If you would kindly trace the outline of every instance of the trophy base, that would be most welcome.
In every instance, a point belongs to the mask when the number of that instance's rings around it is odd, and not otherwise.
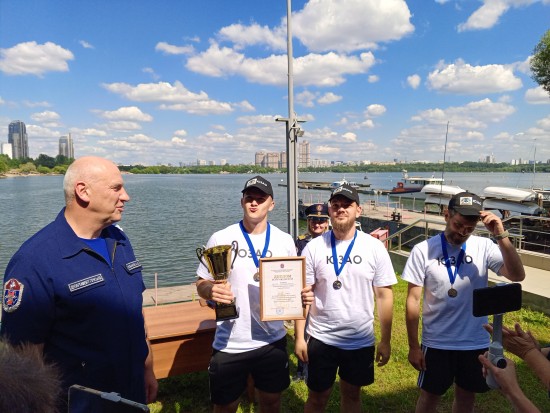
[[[216,319],[216,321],[222,321],[234,319],[238,318],[239,316],[237,309],[235,305],[236,304],[221,304],[223,305],[218,304],[215,309]]]

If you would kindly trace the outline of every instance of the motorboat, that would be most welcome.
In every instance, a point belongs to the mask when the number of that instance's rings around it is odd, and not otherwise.
[[[483,203],[483,209],[488,210],[498,210],[503,216],[507,216],[513,213],[518,214],[524,215],[537,216],[543,214],[544,210],[535,202],[525,201],[527,202],[520,202],[509,200],[500,199],[492,198],[486,198]]]
[[[441,186],[444,182],[444,178],[436,178],[433,173],[431,177],[409,176],[407,170],[402,170],[402,179],[397,183],[395,187],[390,190],[381,190],[381,193],[394,197],[426,199],[426,193],[421,191],[426,185]]]
[[[353,187],[354,188],[359,188],[359,185],[355,182],[348,181],[344,178],[341,180],[332,182],[330,185],[330,189],[335,189],[343,185],[343,184],[347,184]]]
[[[490,186],[483,189],[483,195],[486,199],[490,199],[494,198],[517,202],[535,202],[540,198],[539,194],[535,190],[518,188]]]
[[[436,194],[440,195],[444,197],[450,197],[461,192],[465,192],[466,190],[460,187],[455,185],[435,184],[426,184],[420,191],[426,194]]]

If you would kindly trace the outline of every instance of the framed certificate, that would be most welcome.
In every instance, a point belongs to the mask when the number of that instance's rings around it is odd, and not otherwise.
[[[260,313],[261,321],[305,319],[305,309],[302,305],[301,295],[301,291],[305,286],[305,257],[302,256],[298,257],[285,257],[261,258],[259,267],[260,285]]]

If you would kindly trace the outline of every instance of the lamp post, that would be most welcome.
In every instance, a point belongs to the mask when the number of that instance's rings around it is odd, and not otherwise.
[[[297,138],[303,136],[304,132],[299,126],[302,120],[298,120],[294,111],[293,102],[293,59],[292,42],[291,19],[291,0],[287,0],[287,48],[288,70],[288,118],[276,118],[276,121],[284,121],[286,124],[286,143],[287,177],[288,226],[288,233],[295,239],[298,235],[298,192],[297,149]]]

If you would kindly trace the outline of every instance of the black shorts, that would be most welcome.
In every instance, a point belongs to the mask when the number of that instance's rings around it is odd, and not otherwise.
[[[475,393],[483,393],[489,390],[482,372],[482,365],[478,359],[478,355],[483,354],[488,350],[487,348],[472,350],[445,350],[430,348],[422,345],[422,350],[425,357],[426,367],[426,371],[420,372],[418,379],[418,387],[430,393],[437,395],[443,395],[449,388],[454,383],[463,389]]]
[[[328,390],[335,382],[337,370],[340,378],[350,384],[358,386],[365,386],[374,383],[374,346],[353,350],[344,350],[324,343],[311,336],[308,343],[308,372],[307,385],[312,391],[321,392]]]
[[[286,351],[286,336],[275,342],[254,350],[241,353],[230,353],[214,350],[209,366],[210,392],[211,402],[218,405],[225,405],[236,401],[246,389],[248,377],[251,373],[254,380],[255,387],[262,391],[270,393],[279,393],[286,389],[290,383],[288,360],[288,355]]]

